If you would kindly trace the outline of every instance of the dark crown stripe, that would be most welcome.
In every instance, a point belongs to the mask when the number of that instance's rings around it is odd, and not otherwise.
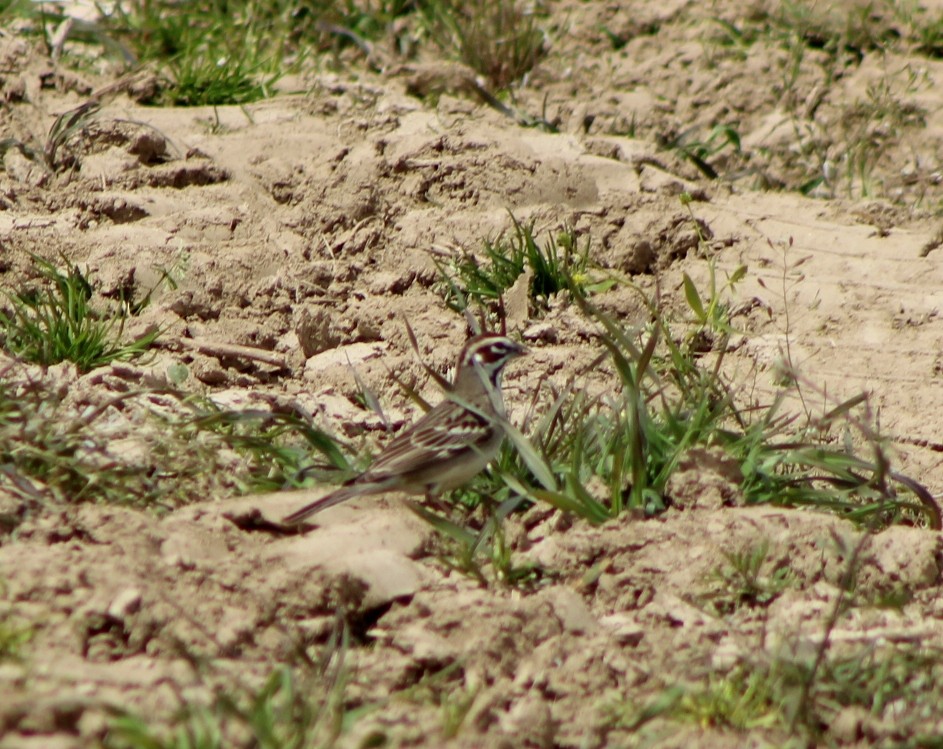
[[[523,353],[522,347],[504,336],[489,334],[484,334],[471,339],[466,345],[461,358],[460,367],[475,367],[476,363],[485,370],[492,386],[497,388],[503,368],[508,361]]]

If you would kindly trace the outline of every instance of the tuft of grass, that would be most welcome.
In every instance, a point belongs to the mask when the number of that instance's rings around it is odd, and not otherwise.
[[[124,329],[129,313],[126,305],[102,311],[91,303],[95,293],[88,276],[71,263],[64,272],[50,262],[34,255],[33,259],[42,282],[39,286],[5,294],[9,307],[7,311],[0,310],[0,332],[5,350],[30,362],[46,366],[65,361],[74,362],[83,373],[113,362],[133,359],[144,355],[162,332],[154,329],[129,342],[122,341]]]
[[[724,153],[728,146],[732,149],[734,158],[741,154],[741,142],[738,130],[733,125],[715,125],[704,139],[698,138],[696,128],[686,130],[679,135],[663,142],[662,148],[676,152],[680,158],[690,161],[705,177],[712,180],[718,179],[720,175],[711,160],[718,161],[717,157]]]
[[[436,671],[424,674],[417,683],[397,693],[394,699],[404,701],[418,706],[435,705],[440,709],[442,738],[446,740],[453,739],[458,735],[476,700],[481,691],[481,686],[470,683],[461,665],[456,661]]]
[[[738,492],[743,503],[825,508],[872,527],[906,521],[941,528],[940,509],[928,491],[912,479],[891,470],[880,435],[870,426],[867,399],[864,395],[839,404],[804,427],[796,426],[796,417],[780,414],[789,388],[799,388],[800,380],[791,371],[785,379],[787,389],[763,408],[742,409],[721,372],[729,326],[713,280],[711,297],[703,301],[690,282],[686,283],[686,296],[696,323],[693,333],[677,336],[667,312],[651,302],[652,323],[631,333],[580,295],[572,296],[583,312],[600,326],[599,336],[615,379],[610,394],[592,395],[574,385],[558,393],[529,441],[508,425],[504,425],[521,456],[523,471],[502,476],[511,488],[529,499],[543,501],[598,524],[628,509],[639,509],[650,515],[664,510],[672,501],[669,482],[692,447],[718,450],[740,469]],[[837,444],[829,434],[839,426],[858,432],[872,456],[863,458],[849,440]],[[703,338],[714,340],[715,361],[709,369],[699,366]]]
[[[908,36],[917,52],[929,58],[936,59],[943,58],[943,13],[938,9],[923,8],[916,0],[895,3],[895,9],[899,18],[905,25],[908,31]]]
[[[484,239],[481,259],[465,251],[459,257],[443,261],[435,259],[440,277],[440,288],[449,307],[462,313],[469,305],[490,309],[523,277],[527,284],[527,299],[534,312],[545,312],[554,296],[564,291],[573,290],[579,293],[591,293],[611,287],[615,283],[611,280],[595,281],[590,278],[589,240],[582,247],[574,230],[566,229],[539,244],[532,224],[522,224],[512,216],[513,230],[493,240]]]
[[[479,482],[477,485],[453,494],[453,502],[459,503],[462,497],[474,506],[457,504],[459,517],[455,519],[456,510],[448,513],[427,508],[413,502],[408,506],[421,518],[430,524],[447,543],[445,551],[438,558],[447,568],[460,572],[486,587],[493,583],[520,589],[533,588],[545,575],[544,570],[532,564],[519,565],[515,563],[512,549],[507,539],[505,522],[510,514],[518,510],[525,502],[520,495],[509,491],[508,487],[502,486],[497,493],[511,496],[501,501],[484,492]],[[477,506],[484,506],[484,520],[476,521],[470,517]]]
[[[724,553],[726,564],[716,569],[710,578],[711,588],[698,597],[719,615],[728,615],[743,607],[766,607],[793,584],[793,574],[788,567],[768,568],[769,542],[765,540],[755,545],[744,549]]]
[[[160,498],[159,477],[151,475],[145,467],[125,464],[109,453],[107,436],[97,436],[92,427],[99,425],[111,407],[116,407],[130,395],[119,396],[104,406],[78,414],[61,407],[61,394],[37,381],[14,384],[0,381],[0,487],[29,506],[44,504],[101,500],[116,503],[150,503]],[[13,528],[19,520],[14,517],[4,517],[1,524]]]
[[[497,90],[507,89],[519,81],[538,64],[546,54],[547,49],[545,37],[532,10],[526,10],[515,0],[472,0],[468,2],[453,0],[425,0],[419,5],[422,18],[431,37],[445,52],[460,60],[485,78]]]
[[[7,381],[5,372],[0,380],[0,488],[15,497],[24,509],[95,501],[167,510],[215,494],[246,493],[301,485],[310,475],[328,477],[351,471],[341,446],[330,435],[291,413],[225,410],[174,391],[134,391],[121,394],[98,406],[77,412],[63,404],[63,393],[39,380]],[[23,518],[22,512],[0,517],[0,529],[13,529]]]
[[[831,732],[840,716],[856,720],[869,738],[883,746],[933,746],[938,732],[936,702],[943,677],[943,651],[914,641],[892,644],[885,641],[836,649],[831,637],[839,620],[855,603],[848,597],[855,587],[861,553],[870,542],[871,533],[865,530],[852,546],[835,538],[847,560],[837,593],[823,624],[823,633],[811,649],[807,640],[770,654],[746,655],[726,670],[686,674],[683,684],[672,684],[641,710],[629,701],[620,701],[610,706],[612,725],[634,729],[653,719],[693,721],[702,726],[726,729],[774,740],[783,735],[791,737],[796,746],[835,744],[847,739],[847,725],[840,737]]]
[[[745,668],[735,670],[723,675],[710,675],[705,684],[686,693],[675,707],[675,716],[690,720],[702,726],[722,726],[741,731],[750,731],[762,728],[771,728],[786,722],[777,700],[777,692],[799,688],[799,676],[790,669],[783,669],[786,673],[782,674]]]
[[[34,636],[34,630],[31,626],[21,623],[15,619],[8,612],[0,610],[0,663],[12,660],[18,660],[22,657],[24,648]],[[0,593],[4,588],[0,586]]]
[[[182,440],[190,438],[210,438],[221,447],[233,451],[242,458],[242,469],[231,478],[240,493],[272,491],[288,487],[300,487],[313,477],[319,480],[330,479],[338,474],[347,475],[352,474],[352,467],[338,443],[331,435],[293,414],[256,410],[223,410],[210,401],[188,399],[194,414],[188,418],[175,421]],[[311,454],[320,454],[321,460],[314,461]]]
[[[799,414],[782,414],[787,399],[794,396],[804,405],[803,391],[809,388],[788,365],[783,371],[782,390],[765,405],[743,407],[722,371],[729,336],[734,332],[727,295],[748,272],[739,266],[721,283],[711,265],[707,293],[703,295],[689,276],[682,277],[687,316],[680,322],[656,301],[649,300],[650,322],[631,331],[593,305],[565,269],[560,283],[584,315],[596,323],[604,353],[587,369],[598,370],[604,362],[612,376],[611,385],[602,392],[591,392],[574,381],[549,393],[549,403],[528,437],[503,419],[501,423],[510,443],[486,474],[452,496],[458,506],[473,509],[483,503],[491,512],[486,523],[470,527],[467,521],[417,508],[454,545],[453,566],[485,583],[481,560],[488,559],[495,579],[527,585],[544,573],[540,570],[516,569],[502,534],[506,515],[531,502],[541,502],[599,524],[630,510],[656,515],[674,502],[671,479],[692,455],[711,454],[725,464],[732,503],[811,507],[836,512],[873,530],[900,521],[939,529],[943,523],[938,503],[920,483],[891,469],[880,434],[871,426],[870,410],[864,394],[838,404],[818,417],[807,411],[805,426],[798,423]],[[789,582],[788,571],[775,571],[770,578],[760,574],[768,550],[761,547],[729,558],[730,567],[722,573],[732,593],[719,602],[722,612],[740,605],[767,605]],[[464,269],[465,291],[473,290],[479,301],[513,279],[511,272],[501,281],[475,261]],[[523,259],[531,235],[518,224],[517,258]],[[506,255],[496,253],[493,266],[501,270],[509,266]],[[849,436],[853,432],[859,437],[859,448]],[[834,434],[842,429],[845,437],[839,441]],[[701,364],[709,353],[711,365]]]
[[[762,662],[742,662],[726,673],[708,676],[706,683],[689,688],[673,708],[675,717],[705,726],[725,727],[744,732],[765,728],[797,731],[811,739],[829,743],[829,728],[844,709],[858,708],[887,731],[887,740],[910,742],[906,746],[924,746],[919,737],[928,737],[935,728],[932,718],[936,696],[943,683],[943,652],[911,645],[895,647],[870,647],[854,653],[828,656],[817,668],[810,689],[805,689],[814,667],[804,660],[781,656]]]
[[[104,741],[106,749],[222,749],[233,746],[249,746],[284,749],[313,746],[328,748],[334,746],[345,728],[344,702],[348,671],[342,659],[322,674],[306,673],[300,677],[287,666],[278,666],[259,689],[254,689],[239,685],[231,691],[218,691],[209,705],[185,702],[168,729],[150,724],[144,717],[118,710],[110,725]]]
[[[103,29],[126,44],[140,63],[149,63],[169,73],[153,104],[186,106],[242,104],[270,96],[277,81],[296,66],[302,55],[295,41],[296,16],[300,11],[298,4],[287,0],[263,3],[256,0],[204,0],[183,5],[155,0],[132,0],[115,4],[102,20]]]
[[[913,93],[920,84],[920,77],[916,71],[905,69],[906,82],[900,84],[901,74],[884,76],[880,81],[867,87],[865,99],[858,99],[845,109],[839,122],[837,144],[841,154],[835,159],[837,176],[841,177],[849,197],[869,197],[884,193],[883,186],[876,183],[872,175],[890,146],[899,141],[904,131],[926,127],[925,112],[916,104],[905,102],[900,95]]]

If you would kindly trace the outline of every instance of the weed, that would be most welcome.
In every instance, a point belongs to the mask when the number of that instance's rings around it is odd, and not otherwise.
[[[379,39],[389,34],[398,20],[406,18],[415,10],[416,3],[412,0],[372,0],[366,3],[356,2],[356,0],[343,0],[343,2],[325,3],[316,8],[311,9],[317,18],[315,25],[322,33],[334,35],[331,45],[336,50],[348,43],[353,43],[369,54],[371,50],[367,41]],[[398,39],[399,44],[408,45],[407,39]],[[399,51],[407,52],[405,48]]]
[[[601,328],[600,338],[616,377],[613,394],[593,396],[572,386],[558,393],[529,441],[509,426],[505,426],[527,471],[501,477],[513,490],[530,499],[544,501],[598,523],[633,507],[651,514],[662,511],[671,500],[667,485],[687,452],[696,446],[720,449],[742,472],[739,487],[744,502],[816,507],[835,511],[864,524],[923,521],[935,529],[941,526],[940,508],[926,489],[907,477],[890,470],[881,438],[871,426],[865,395],[840,403],[804,429],[793,431],[795,418],[780,414],[787,390],[762,409],[741,410],[721,371],[725,348],[721,346],[711,369],[700,368],[689,337],[674,335],[668,314],[651,301],[652,323],[632,334],[576,293],[573,301]],[[688,281],[685,292],[696,320],[724,340],[729,326],[715,286],[706,304]],[[859,457],[849,442],[838,446],[829,442],[829,431],[839,422],[860,433],[874,457]],[[785,383],[796,387],[799,379],[790,369]],[[858,407],[865,408],[862,417],[854,413]]]
[[[911,645],[866,648],[849,654],[826,658],[815,673],[809,662],[782,655],[765,662],[740,663],[727,673],[708,676],[706,684],[688,690],[675,707],[675,717],[694,721],[701,725],[724,726],[741,731],[769,728],[800,732],[811,739],[827,741],[828,729],[842,710],[855,707],[890,728],[890,739],[907,741],[929,728],[926,717],[932,714],[935,696],[943,683],[943,654]],[[811,677],[813,683],[805,697],[805,686]],[[907,746],[920,746],[918,741]]]
[[[104,16],[104,26],[112,34],[125,41],[141,62],[165,65],[170,72],[170,80],[158,95],[155,103],[187,106],[237,104],[249,102],[271,95],[273,86],[297,61],[299,56],[291,44],[294,33],[297,4],[283,0],[272,4],[248,0],[232,3],[214,0],[184,6],[151,0],[132,0],[132,2],[116,4],[109,15]]]
[[[22,657],[24,647],[28,644],[34,634],[32,627],[22,624],[12,617],[8,612],[0,610],[0,663],[10,660],[17,660]]]
[[[732,310],[728,301],[728,295],[746,276],[748,269],[746,265],[739,265],[731,273],[727,274],[723,286],[719,288],[715,265],[708,261],[708,281],[706,298],[702,296],[692,278],[685,272],[682,276],[685,299],[693,316],[691,328],[684,338],[688,352],[693,354],[703,349],[705,341],[710,342],[710,348],[723,349],[730,335],[735,332],[731,323]],[[691,211],[692,224],[699,237],[699,245],[703,248],[706,244],[699,222]],[[690,202],[687,195],[682,195],[682,200],[690,212]]]
[[[212,493],[251,492],[301,484],[310,475],[328,477],[351,470],[339,444],[329,435],[291,413],[222,410],[203,400],[186,397],[175,391],[145,391],[124,393],[98,406],[77,413],[62,403],[62,394],[40,380],[7,381],[5,372],[0,380],[0,486],[27,507],[94,501],[166,509],[203,498]],[[15,527],[23,516],[0,517],[0,526]],[[312,454],[322,456],[314,462]]]
[[[4,339],[4,347],[13,354],[31,362],[47,366],[64,361],[74,362],[82,372],[117,361],[129,360],[143,355],[158,338],[160,330],[154,329],[129,342],[123,342],[122,337],[128,314],[125,308],[99,311],[92,304],[94,289],[88,277],[76,265],[72,265],[64,272],[46,260],[33,255],[34,262],[44,283],[39,287],[6,294],[11,311],[0,311],[0,326]]]
[[[723,552],[727,564],[716,569],[711,577],[711,589],[700,596],[719,615],[729,615],[744,606],[751,607],[766,607],[787,588],[793,584],[793,575],[787,567],[778,567],[766,572],[769,549],[768,540],[742,550]]]
[[[614,281],[595,281],[589,278],[589,241],[581,249],[575,231],[567,229],[539,244],[536,238],[533,224],[521,224],[512,216],[513,230],[509,235],[503,234],[494,240],[485,240],[483,244],[484,259],[480,260],[466,251],[458,258],[445,261],[435,260],[440,276],[440,287],[449,307],[457,311],[463,311],[470,306],[486,308],[493,305],[520,280],[525,280],[528,304],[536,311],[546,311],[553,297],[563,291],[573,289],[581,293],[590,293],[610,287]]]
[[[43,149],[43,164],[50,170],[56,170],[59,165],[59,154],[69,140],[95,121],[100,110],[100,101],[90,100],[58,116],[50,128]]]
[[[0,16],[10,16],[17,17],[28,13],[32,4],[26,0],[2,0],[0,3]]]
[[[344,730],[344,703],[349,671],[345,664],[346,638],[344,644],[336,649],[334,658],[321,668],[307,669],[300,677],[287,666],[276,667],[261,687],[256,689],[237,683],[234,689],[230,679],[226,681],[226,691],[219,689],[209,705],[184,702],[169,732],[150,725],[146,719],[123,710],[116,710],[104,742],[106,749],[217,749],[230,746],[256,746],[271,749],[290,749],[309,746],[332,747]]]
[[[729,145],[736,156],[741,150],[739,131],[732,125],[716,125],[710,132],[704,140],[697,139],[695,129],[689,129],[672,139],[663,142],[662,147],[667,150],[675,151],[682,159],[688,160],[708,179],[717,179],[720,175],[709,161],[725,150]]]
[[[781,78],[774,92],[793,132],[793,139],[741,153],[735,123],[720,123],[708,134],[693,129],[664,139],[660,145],[675,151],[710,179],[726,175],[730,160],[752,163],[776,161],[778,174],[760,174],[759,185],[774,185],[821,197],[832,197],[844,193],[852,197],[882,196],[901,201],[901,194],[913,195],[918,201],[927,188],[930,169],[916,177],[912,168],[905,179],[900,174],[900,161],[912,155],[901,152],[903,133],[922,127],[923,112],[900,94],[912,91],[912,79],[902,85],[898,79],[913,78],[912,72],[890,73],[861,99],[841,101],[839,80],[869,55],[886,61],[896,59],[894,54],[919,52],[932,56],[943,38],[943,15],[923,9],[918,3],[862,0],[839,8],[823,3],[793,0],[734,19],[714,18],[715,30],[705,43],[705,62],[711,66],[717,57],[743,57],[751,46],[763,43],[780,63]],[[894,174],[894,184],[883,184],[879,174]]]
[[[921,108],[911,103],[905,103],[900,97],[901,92],[908,93],[914,92],[920,83],[918,74],[909,68],[894,75],[885,74],[877,83],[868,86],[865,99],[858,99],[844,110],[840,123],[840,136],[837,143],[843,150],[836,160],[839,172],[843,175],[847,194],[851,196],[869,197],[884,191],[873,182],[872,175],[888,145],[898,140],[904,129],[925,126],[925,114]],[[900,89],[900,77],[903,73],[907,79]]]
[[[862,726],[881,727],[882,746],[924,746],[937,727],[935,703],[943,680],[943,652],[914,642],[891,644],[883,640],[863,646],[845,646],[841,653],[832,653],[831,636],[839,620],[848,610],[861,554],[873,535],[865,530],[852,547],[835,537],[848,561],[816,646],[810,650],[807,641],[792,648],[787,645],[775,653],[745,656],[727,670],[685,676],[685,685],[671,685],[641,710],[629,701],[618,701],[609,707],[613,726],[635,729],[651,719],[694,721],[699,725],[730,729],[745,734],[762,734],[768,741],[784,734],[792,737],[795,746],[831,745],[843,739],[831,733],[839,716],[861,716]],[[762,546],[741,556],[737,564],[752,573],[762,556]]]
[[[109,453],[106,437],[95,438],[91,428],[113,407],[129,396],[114,399],[103,407],[89,410],[80,415],[71,413],[61,406],[60,395],[41,383],[33,381],[15,385],[0,381],[0,484],[14,496],[30,505],[46,502],[76,502],[99,499],[117,503],[152,502],[159,494],[146,469],[124,465]],[[15,519],[11,518],[7,522],[15,524]]]
[[[74,167],[77,161],[76,156],[67,149],[69,143],[83,138],[88,139],[90,130],[99,122],[101,103],[98,99],[93,98],[57,116],[49,130],[41,150],[34,145],[12,138],[0,139],[0,157],[12,149],[16,149],[25,157],[37,165],[45,172],[43,179],[55,173]],[[143,129],[153,129],[147,124],[133,121],[112,119],[111,122]]]
[[[420,13],[430,35],[443,50],[459,59],[484,77],[497,89],[506,89],[526,75],[546,54],[544,34],[538,25],[533,12],[523,10],[514,0],[478,0],[462,3],[451,0],[425,0],[420,5]]]
[[[722,18],[716,17],[708,20],[715,25],[714,33],[706,35],[703,42],[709,66],[713,67],[720,56],[714,49],[720,48],[725,50],[722,56],[729,56],[740,61],[745,61],[747,57],[747,50],[757,40],[758,32],[755,27],[740,25]]]
[[[236,452],[244,461],[241,472],[232,476],[237,489],[242,493],[277,490],[288,486],[301,486],[311,476],[322,479],[352,472],[351,466],[333,437],[293,414],[254,410],[223,410],[210,401],[187,399],[194,415],[176,422],[182,439],[212,437],[219,446]],[[323,462],[312,462],[312,450],[322,456]]]
[[[473,497],[475,505],[483,504],[486,508],[484,521],[473,525],[469,521],[470,513],[465,507],[465,519],[457,521],[440,512],[410,502],[410,508],[420,517],[431,525],[448,543],[447,549],[439,558],[446,566],[470,577],[484,586],[494,582],[511,587],[522,588],[532,587],[543,575],[542,570],[530,564],[519,566],[514,564],[513,556],[505,535],[505,521],[508,515],[518,509],[524,501],[520,495],[516,494],[499,503],[471,487],[457,496]],[[482,561],[490,565],[491,575],[487,575]],[[504,494],[508,493],[507,487],[501,487]],[[482,503],[482,497],[488,498]]]
[[[923,8],[916,0],[906,0],[908,1],[895,3],[895,9],[897,16],[905,25],[908,31],[908,35],[918,52],[928,57],[938,59],[943,57],[943,13],[936,9]]]
[[[774,674],[744,667],[723,675],[709,675],[704,686],[686,693],[675,708],[676,715],[687,718],[703,726],[724,726],[743,731],[774,727],[784,721],[777,699],[777,687],[784,690],[796,686],[794,674]],[[777,684],[776,678],[787,680],[785,684]],[[788,681],[789,675],[793,676],[793,682]]]

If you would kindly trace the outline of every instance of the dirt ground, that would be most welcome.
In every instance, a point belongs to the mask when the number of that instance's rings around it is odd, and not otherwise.
[[[0,285],[11,290],[28,277],[30,251],[86,265],[105,291],[150,288],[162,268],[176,267],[177,288],[161,287],[136,325],[165,327],[156,358],[81,374],[65,364],[44,371],[5,358],[0,364],[6,382],[45,377],[75,414],[134,388],[178,385],[230,407],[291,401],[302,404],[323,428],[374,447],[385,439],[376,415],[361,405],[349,361],[399,425],[416,417],[389,371],[405,374],[432,401],[438,392],[411,350],[403,319],[410,321],[427,363],[445,373],[466,335],[465,321],[441,300],[434,259],[457,248],[472,250],[510,226],[509,212],[546,233],[570,226],[590,241],[592,262],[651,292],[657,281],[668,305],[683,306],[682,272],[706,285],[709,258],[721,274],[749,267],[732,300],[752,306],[729,362],[746,398],[761,399],[773,389],[773,368],[787,345],[802,374],[836,401],[867,390],[897,467],[937,492],[943,484],[943,381],[941,377],[943,60],[865,49],[829,78],[814,48],[794,69],[789,96],[807,106],[800,121],[781,88],[789,54],[779,42],[757,43],[735,54],[718,40],[717,16],[742,26],[750,14],[737,3],[550,3],[565,30],[519,94],[516,106],[555,123],[558,133],[524,127],[445,80],[434,98],[414,96],[424,63],[312,75],[282,83],[285,94],[243,107],[158,109],[113,97],[70,148],[75,164],[50,176],[12,148],[0,174]],[[35,507],[0,542],[0,606],[5,616],[34,630],[20,658],[0,662],[0,748],[99,746],[115,708],[128,709],[159,726],[170,722],[183,703],[207,702],[222,684],[259,685],[279,663],[295,662],[302,643],[316,659],[344,615],[354,634],[346,653],[345,706],[360,711],[338,740],[338,746],[572,747],[633,746],[733,747],[786,744],[790,734],[779,725],[741,729],[694,720],[623,718],[675,686],[699,682],[741,660],[814,649],[839,596],[855,526],[830,516],[795,510],[719,506],[713,474],[690,477],[692,502],[648,521],[629,515],[596,528],[538,507],[512,525],[514,559],[551,572],[532,590],[481,583],[441,564],[435,533],[392,496],[350,502],[317,518],[318,527],[302,535],[282,535],[268,526],[323,488],[233,498],[222,492],[176,500],[161,512],[89,502]],[[855,607],[839,618],[831,635],[834,651],[896,641],[943,649],[943,607],[937,594],[943,545],[937,532],[897,526],[869,539],[859,559],[857,593],[865,598],[904,588],[910,600],[900,607]],[[53,119],[110,81],[107,71],[75,73],[56,66],[35,41],[12,33],[0,36],[3,135],[41,144]],[[590,324],[560,304],[540,319],[511,309],[509,333],[527,339],[532,355],[506,372],[512,421],[527,409],[533,387],[563,383],[600,352]],[[870,100],[878,86],[908,114],[893,126],[873,120],[866,183],[845,181],[840,139],[824,146],[838,176],[803,195],[796,189],[811,152],[797,147],[798,133],[851,134],[849,102]],[[788,568],[791,584],[768,605],[716,609],[716,575],[731,553],[768,543],[767,572]],[[910,746],[906,724],[845,707],[825,734],[835,746]],[[736,123],[743,150],[710,157],[725,178],[712,180],[664,141],[691,129],[705,140],[717,123]],[[621,283],[597,301],[630,328],[646,319],[637,294]],[[127,413],[116,407],[108,421],[123,449],[137,450]],[[678,198],[685,191],[695,197],[690,209],[709,231],[710,258],[698,250],[691,216]],[[3,512],[20,513],[17,496],[0,474]],[[219,350],[226,343],[271,353],[269,362]],[[921,722],[921,735],[943,737],[943,717]],[[624,41],[617,50],[600,27]]]

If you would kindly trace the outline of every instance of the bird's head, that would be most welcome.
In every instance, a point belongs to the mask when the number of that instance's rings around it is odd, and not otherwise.
[[[498,387],[504,366],[512,360],[527,353],[527,348],[501,334],[485,333],[470,338],[466,343],[461,353],[456,380],[460,377],[463,372],[478,372],[480,377],[482,372],[494,388]]]

